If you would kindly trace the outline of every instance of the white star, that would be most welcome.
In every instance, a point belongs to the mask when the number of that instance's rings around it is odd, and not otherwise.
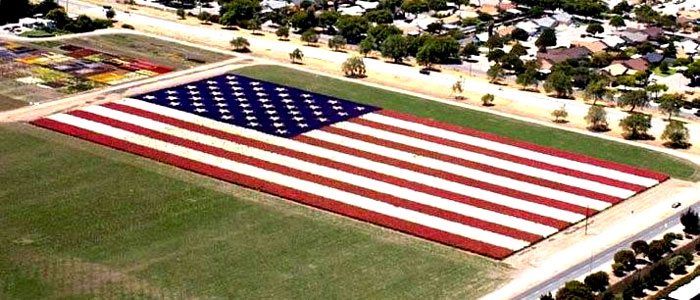
[[[283,134],[287,133],[287,130],[286,130],[279,129],[275,131],[280,134]]]
[[[298,111],[289,111],[289,113],[293,115],[297,115],[301,113]]]
[[[207,80],[207,84],[214,85],[212,84],[217,84],[217,82],[215,81],[210,81],[212,80],[208,81]]]
[[[280,93],[279,96],[284,98],[289,96],[289,94],[285,93]]]
[[[173,96],[169,96],[167,97],[166,98],[166,99],[171,100],[178,100],[178,97]]]
[[[341,115],[339,116],[347,116],[348,114],[349,113],[341,112],[337,114]]]
[[[147,95],[142,98],[150,100],[156,99],[157,98],[151,95]]]
[[[312,99],[308,99],[303,101],[306,103],[312,103],[316,102]]]
[[[358,107],[360,106],[354,108],[359,111],[362,111],[366,108],[362,107]]]
[[[278,128],[280,127],[284,127],[284,123],[278,122],[274,122],[273,125],[274,127]]]
[[[178,106],[181,104],[178,102],[170,102],[169,104],[172,106]]]
[[[246,110],[248,109],[242,111],[246,114],[251,114],[255,112],[252,110]]]
[[[269,118],[274,121],[278,121],[280,118],[281,117],[273,116]]]
[[[211,90],[218,90],[219,89],[218,86],[209,86],[208,88]]]
[[[263,104],[262,106],[265,108],[272,108],[275,106],[271,104]]]
[[[263,98],[259,98],[258,100],[263,103],[266,103],[270,101],[269,99]]]
[[[249,107],[250,107],[250,104],[244,103],[240,103],[239,106],[244,108]]]
[[[233,117],[229,115],[225,115],[221,117],[221,119],[228,120],[233,119]]]
[[[253,90],[256,91],[262,91],[265,89],[261,87],[254,87]]]
[[[188,85],[187,88],[191,90],[196,89],[197,89],[197,87],[192,85]]]
[[[325,118],[324,118],[319,118],[317,119],[321,122],[325,122],[329,120]]]
[[[226,98],[218,97],[214,97],[213,100],[218,101],[224,101],[225,99]]]
[[[344,108],[341,106],[333,106],[331,107],[335,110],[341,110]]]
[[[328,102],[331,104],[336,104],[339,102],[335,100],[329,100]]]
[[[219,112],[222,114],[226,113],[230,113],[231,112],[227,109],[219,109]]]
[[[225,103],[217,103],[216,105],[219,107],[224,107],[229,106]]]
[[[199,94],[199,92],[194,90],[192,90],[188,92],[189,94],[194,95]]]
[[[193,100],[193,101],[197,101],[202,100],[202,98],[197,96],[189,98]]]
[[[252,127],[258,127],[259,125],[259,123],[255,122],[249,122],[248,125]]]
[[[192,106],[199,107],[204,106],[204,104],[196,102],[195,102],[191,104],[194,105]]]
[[[272,115],[273,115],[278,113],[274,110],[266,110],[266,113]]]
[[[236,77],[236,76],[229,75],[225,77],[227,78],[226,79],[232,80],[237,78]]]
[[[260,97],[267,96],[267,94],[265,93],[259,92],[255,94]]]
[[[286,108],[291,110],[296,108],[296,106],[292,105],[286,105]]]
[[[230,85],[236,85],[239,83],[236,81],[228,81],[227,83]]]
[[[211,91],[211,95],[222,95],[222,93],[217,91],[213,91],[212,93]]]
[[[304,128],[308,127],[308,125],[304,123],[298,123],[297,125],[302,128]]]
[[[238,97],[240,96],[244,96],[245,94],[241,92],[234,92],[233,94]]]
[[[238,87],[232,87],[233,90],[241,90],[244,88]]]
[[[295,102],[293,100],[289,99],[283,99],[282,102],[286,103],[290,103]]]
[[[250,121],[250,120],[254,120],[258,119],[254,116],[246,116],[246,119]]]
[[[200,113],[208,111],[207,110],[202,108],[198,108],[193,111],[195,111]]]
[[[252,81],[254,82],[250,82],[250,85],[256,86],[260,85],[260,82]]]
[[[274,89],[277,91],[286,91],[286,88],[279,87]]]
[[[320,111],[314,111],[313,114],[318,116],[324,114]]]
[[[302,94],[301,97],[308,98],[310,98],[313,97],[309,94]]]
[[[177,91],[169,90],[165,92],[170,95],[175,94],[177,94]]]
[[[312,105],[308,106],[313,110],[317,110],[316,109],[320,108],[320,106]]]
[[[296,121],[301,121],[305,119],[302,117],[294,117],[291,119],[294,119]]]
[[[235,99],[238,101],[241,102],[246,102],[248,101],[247,98],[244,98],[240,97]]]

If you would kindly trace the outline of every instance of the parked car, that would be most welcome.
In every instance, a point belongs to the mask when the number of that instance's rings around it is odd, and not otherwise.
[[[430,71],[427,69],[424,68],[420,70],[419,73],[426,75],[430,75]]]
[[[672,208],[676,208],[680,207],[681,204],[678,202],[676,202],[672,204]]]

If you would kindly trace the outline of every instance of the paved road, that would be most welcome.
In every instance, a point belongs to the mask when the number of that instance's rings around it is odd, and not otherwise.
[[[563,286],[565,282],[576,279],[603,265],[612,261],[615,253],[622,248],[628,248],[631,243],[637,240],[650,240],[657,236],[669,228],[679,224],[680,222],[680,216],[683,210],[679,210],[676,214],[654,224],[646,230],[628,238],[613,246],[593,256],[590,260],[584,261],[552,277],[546,281],[518,295],[515,299],[538,299],[543,294],[554,291]],[[700,202],[690,206],[696,210],[700,207]]]

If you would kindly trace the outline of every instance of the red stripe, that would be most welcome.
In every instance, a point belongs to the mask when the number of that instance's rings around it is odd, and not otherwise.
[[[567,222],[500,205],[474,198],[434,188],[427,185],[411,182],[398,178],[378,173],[314,156],[264,143],[207,127],[151,112],[120,104],[109,103],[102,106],[147,118],[207,135],[290,156],[335,168],[339,168],[349,172],[412,189],[481,208],[502,213],[507,215],[561,229],[569,225]],[[349,154],[360,153],[351,148],[337,150],[334,144],[328,144],[325,148]],[[583,210],[581,214],[589,213],[590,216],[595,212]],[[379,161],[386,160],[382,157]],[[430,170],[425,167],[425,171]]]
[[[495,193],[512,196],[523,200],[580,214],[592,213],[592,211],[584,207],[547,198],[529,194],[511,189],[471,179],[465,178],[461,180],[469,183],[469,185],[491,191]],[[353,139],[368,142],[399,150],[429,157],[444,161],[456,161],[453,157],[441,155],[424,150],[385,140],[380,139],[330,126],[318,130],[323,130],[335,134],[344,136]],[[401,165],[405,168],[416,168],[415,165],[399,160],[373,153],[363,151],[309,137],[304,135],[301,135],[294,138],[300,141],[326,148],[332,148],[337,151],[347,152],[352,154],[376,161],[389,162],[393,164]],[[477,168],[473,165],[472,168]]]
[[[492,134],[477,130],[443,123],[393,111],[383,110],[374,113],[407,121],[423,124],[429,126],[456,132],[518,147],[550,155],[602,167],[653,179],[663,181],[669,178],[668,175],[626,165],[598,159],[560,150],[533,144],[526,142],[509,139]]]
[[[362,209],[312,194],[300,191],[245,175],[237,173],[164,152],[92,132],[73,126],[47,119],[40,119],[32,122],[33,124],[91,141],[114,148],[150,158],[196,172],[263,191],[308,205],[335,212],[353,218],[370,222],[421,237],[498,259],[503,259],[514,252],[511,250],[474,240],[381,214],[371,211]]]
[[[489,156],[527,166],[592,181],[633,191],[641,191],[646,189],[646,187],[595,175],[590,174],[520,157],[513,155],[434,136],[408,130],[360,118],[354,118],[351,122],[366,126],[407,136],[422,140]],[[612,203],[617,203],[621,201],[621,198],[580,188],[557,182],[514,172],[507,170],[487,165],[476,163],[481,166],[486,166],[504,176],[511,178],[521,178],[525,181],[544,186],[595,199]]]
[[[543,237],[515,229],[428,206],[409,201],[383,193],[317,175],[285,166],[272,163],[259,159],[227,151],[223,149],[206,145],[182,138],[162,133],[131,124],[83,111],[74,111],[69,114],[85,119],[97,122],[170,143],[228,159],[262,168],[304,180],[318,183],[351,193],[374,199],[397,206],[435,216],[485,230],[495,232],[533,243]]]

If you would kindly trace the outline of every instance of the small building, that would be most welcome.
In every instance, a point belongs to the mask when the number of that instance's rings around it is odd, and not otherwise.
[[[544,29],[545,28],[553,28],[557,26],[557,22],[554,18],[547,16],[538,19],[532,20],[532,21],[540,27]]]
[[[653,52],[646,54],[644,57],[648,62],[654,64],[661,63],[664,59],[664,55],[654,52]]]
[[[515,25],[515,27],[521,29],[525,31],[531,36],[535,34],[539,31],[540,27],[540,26],[532,21],[527,21],[523,22],[520,22]]]
[[[629,70],[625,65],[620,62],[616,62],[618,63],[614,63],[609,66],[602,69],[604,71],[615,77],[627,74]]]
[[[557,9],[552,17],[554,18],[559,25],[571,25],[573,22],[573,17],[571,14],[567,13],[560,9]]]
[[[638,32],[626,31],[627,32],[623,32],[620,36],[627,44],[633,45],[642,43],[648,40],[648,36],[647,34],[642,32]]]
[[[610,47],[601,41],[598,40],[594,41],[573,41],[572,46],[583,47],[587,49],[593,53],[596,53],[604,51]]]
[[[612,36],[607,36],[600,40],[610,48],[617,49],[621,47],[625,44],[625,40],[618,36],[614,36],[610,35]]]
[[[557,63],[565,61],[569,59],[580,59],[588,57],[592,52],[586,48],[582,47],[574,47],[570,48],[551,49],[544,53],[538,53],[536,58],[549,61],[553,63]]]

